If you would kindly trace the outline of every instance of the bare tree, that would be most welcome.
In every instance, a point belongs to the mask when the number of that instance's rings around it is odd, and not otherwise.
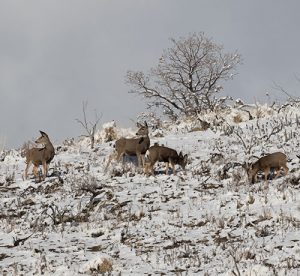
[[[300,103],[300,97],[295,96],[290,93],[280,85],[275,82],[273,82],[273,88],[277,90],[286,95],[287,99],[287,103],[284,104],[286,105],[295,104]],[[296,80],[300,82],[300,78],[297,76],[295,76]],[[284,105],[283,107],[285,107]]]
[[[82,103],[83,119],[84,120],[76,119],[76,120],[85,130],[87,134],[82,136],[88,137],[90,138],[91,144],[91,149],[93,149],[94,148],[95,138],[96,129],[99,122],[102,116],[102,114],[99,116],[95,110],[95,120],[92,122],[88,122],[86,114],[87,104],[88,104],[86,101]]]
[[[165,50],[162,55],[157,66],[151,69],[149,75],[139,71],[127,71],[126,81],[132,88],[131,93],[136,93],[148,100],[147,104],[149,108],[158,108],[162,109],[165,115],[175,119],[180,115],[193,115],[201,113],[204,110],[214,110],[220,100],[216,96],[223,88],[220,82],[230,79],[234,76],[236,67],[241,61],[239,53],[223,53],[223,47],[214,43],[202,33],[194,33],[185,38],[180,38],[179,40],[171,39],[172,47]]]

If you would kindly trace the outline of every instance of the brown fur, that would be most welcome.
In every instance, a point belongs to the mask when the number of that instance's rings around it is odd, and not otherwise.
[[[27,165],[25,171],[25,179],[27,179],[28,175],[28,170],[32,163],[33,165],[33,173],[37,178],[38,176],[38,168],[41,164],[43,167],[43,178],[44,180],[47,175],[48,169],[49,164],[52,160],[54,158],[55,152],[54,148],[48,136],[45,132],[40,131],[41,135],[35,142],[38,144],[43,144],[45,148],[34,148],[27,150],[26,155],[26,161]]]
[[[136,155],[138,159],[138,165],[140,166],[144,166],[144,155],[148,149],[150,145],[150,139],[148,135],[149,132],[147,123],[145,121],[145,125],[138,124],[139,129],[136,134],[136,135],[141,137],[135,138],[120,138],[120,139],[116,141],[115,145],[116,153],[110,156],[107,164],[105,168],[106,171],[108,167],[111,162],[112,159],[117,159],[115,160],[120,161],[124,154],[131,155]]]
[[[280,152],[276,152],[265,156],[261,158],[255,162],[250,166],[249,175],[250,178],[252,182],[253,183],[257,181],[257,175],[259,171],[263,171],[265,180],[266,181],[271,169],[272,168],[276,170],[276,174],[275,179],[279,176],[280,172],[280,169],[283,168],[285,172],[285,175],[287,175],[289,170],[286,163],[287,163],[287,158],[285,154]]]
[[[169,166],[170,165],[171,165],[174,175],[176,175],[175,166],[177,164],[181,166],[184,170],[187,163],[187,155],[183,156],[181,151],[178,155],[176,150],[164,146],[160,146],[156,144],[148,149],[147,154],[147,163],[145,167],[145,173],[149,173],[149,169],[150,170],[152,175],[154,175],[154,170],[153,168],[156,162],[165,162],[166,164],[166,174],[168,174]]]

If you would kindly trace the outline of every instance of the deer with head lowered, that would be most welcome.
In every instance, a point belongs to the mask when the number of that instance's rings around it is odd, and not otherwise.
[[[263,171],[264,173],[264,178],[267,182],[267,178],[272,168],[276,170],[275,180],[280,174],[280,171],[282,167],[285,171],[285,175],[287,175],[289,170],[287,166],[287,157],[284,153],[278,152],[274,152],[276,153],[269,154],[263,157],[262,157],[255,162],[251,164],[247,171],[249,178],[249,180],[250,178],[252,183],[257,182],[257,175],[259,171]]]
[[[43,179],[45,179],[47,175],[48,169],[48,167],[53,158],[54,158],[55,152],[54,148],[48,136],[45,132],[41,131],[40,130],[41,135],[35,142],[35,143],[44,145],[44,147],[42,148],[36,148],[28,149],[25,156],[26,156],[26,161],[27,165],[25,171],[25,179],[27,179],[28,175],[28,170],[32,163],[33,165],[33,173],[36,178],[38,177],[38,169],[41,164],[43,167]]]
[[[115,155],[111,155],[105,168],[105,172],[114,157],[119,163],[124,154],[131,155],[136,155],[138,160],[138,163],[139,167],[144,166],[144,156],[146,152],[150,146],[150,139],[148,135],[149,133],[147,122],[145,121],[144,125],[142,125],[138,123],[137,125],[139,128],[136,134],[139,137],[135,138],[125,138],[123,137],[116,141],[115,145],[116,153]]]
[[[177,164],[181,166],[184,170],[187,163],[187,155],[186,153],[183,157],[182,151],[178,154],[176,150],[163,146],[159,146],[158,144],[154,144],[156,145],[150,147],[147,152],[146,155],[147,160],[145,168],[145,173],[148,174],[150,169],[151,174],[154,175],[154,170],[153,168],[156,162],[165,162],[166,164],[166,174],[168,174],[169,166],[170,165],[175,176],[176,174],[175,165]]]

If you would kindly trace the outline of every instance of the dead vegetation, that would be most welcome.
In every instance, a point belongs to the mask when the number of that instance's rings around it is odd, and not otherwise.
[[[283,119],[283,128],[272,123],[268,126],[264,121],[255,122],[239,131],[242,140],[238,138],[232,129],[222,136],[210,129],[205,133],[188,131],[183,135],[177,134],[176,138],[190,154],[186,174],[172,175],[159,174],[154,177],[145,177],[131,165],[118,165],[104,175],[104,156],[110,150],[98,144],[97,151],[88,150],[72,142],[64,144],[65,150],[60,150],[46,181],[39,183],[19,181],[21,167],[15,166],[2,171],[9,175],[14,174],[13,181],[8,182],[2,177],[3,184],[0,188],[1,202],[0,274],[21,275],[25,273],[54,274],[59,270],[92,275],[102,274],[107,275],[135,272],[139,274],[143,273],[213,275],[230,273],[234,275],[261,275],[296,274],[300,263],[298,256],[299,244],[298,232],[300,227],[298,199],[300,164],[297,157],[289,159],[290,174],[267,182],[259,175],[259,182],[251,185],[241,162],[247,158],[252,161],[260,154],[260,144],[250,139],[250,135],[258,135],[267,150],[271,150],[275,140],[291,154],[298,137],[296,118],[292,115],[293,122],[288,123],[289,119]],[[30,257],[23,261],[25,255]]]

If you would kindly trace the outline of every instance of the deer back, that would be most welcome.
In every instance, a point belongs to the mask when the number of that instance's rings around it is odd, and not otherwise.
[[[147,156],[150,161],[154,163],[158,161],[159,162],[169,162],[170,157],[171,158],[175,160],[179,159],[178,158],[178,155],[176,150],[163,146],[155,145],[148,149],[148,153]]]
[[[26,161],[27,163],[31,161],[34,165],[38,166],[43,164],[43,162],[50,163],[54,157],[54,151],[55,150],[51,151],[45,148],[33,148],[29,150],[28,151],[26,154]]]
[[[280,152],[276,152],[271,154],[270,154],[263,157],[256,161],[252,166],[252,170],[256,171],[265,169],[266,168],[279,168],[286,164],[287,162],[287,158],[285,154]]]
[[[142,137],[134,138],[120,138],[120,139],[116,141],[115,146],[117,152],[123,152],[129,155],[135,155],[138,153],[145,154],[148,149],[150,145],[150,139],[148,135],[148,126],[146,122],[145,121],[145,125],[142,125],[138,124],[139,128],[139,129],[136,134],[137,135]]]
[[[123,152],[129,155],[135,155],[138,147],[141,148],[144,146],[143,137],[140,138],[129,138],[131,139],[125,138],[120,138],[120,139],[116,141],[115,146],[117,152]]]

